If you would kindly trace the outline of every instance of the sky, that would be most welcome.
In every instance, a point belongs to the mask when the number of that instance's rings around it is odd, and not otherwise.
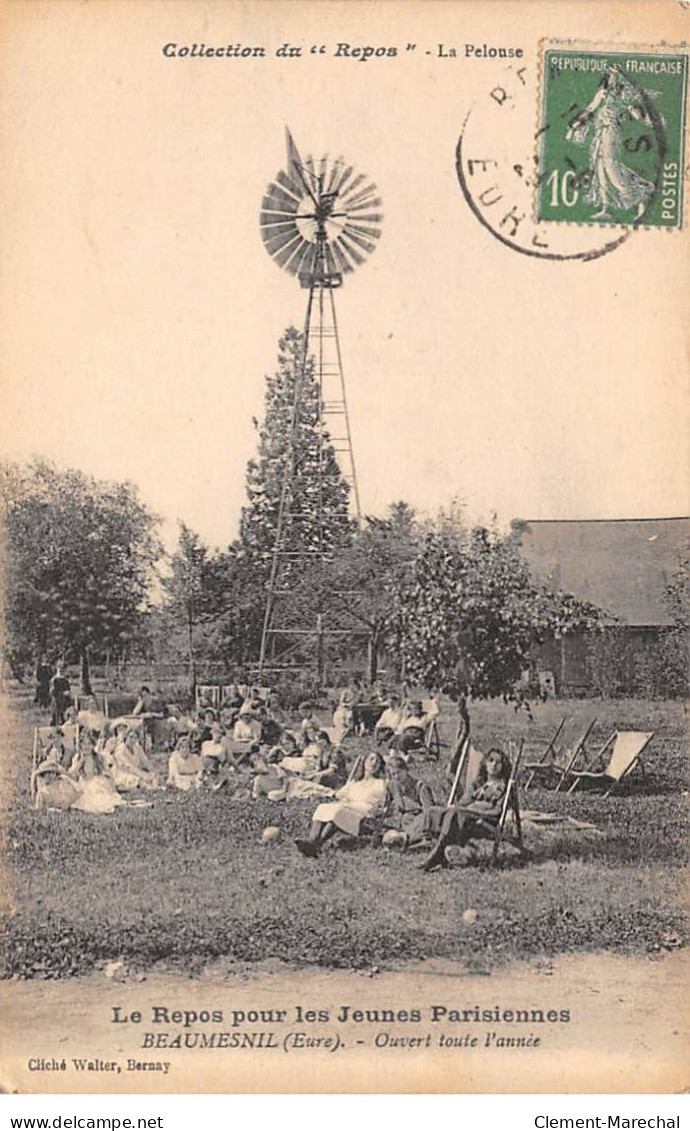
[[[4,368],[2,451],[13,460],[40,455],[100,478],[133,480],[144,502],[163,518],[168,541],[181,518],[214,547],[233,539],[244,498],[244,469],[257,444],[251,417],[261,417],[265,375],[273,370],[280,333],[304,318],[305,292],[272,262],[261,241],[257,219],[263,191],[285,162],[284,131],[288,124],[303,155],[341,154],[377,183],[383,202],[383,235],[374,254],[336,296],[362,508],[376,514],[401,497],[425,514],[461,498],[471,518],[599,518],[688,514],[689,407],[683,294],[687,294],[688,262],[679,233],[640,231],[612,254],[587,264],[533,261],[503,246],[478,224],[461,195],[455,170],[455,149],[465,113],[501,74],[498,61],[436,59],[437,42],[491,41],[523,46],[536,101],[536,48],[544,24],[513,5],[502,6],[500,21],[488,20],[488,6],[430,4],[386,20],[386,5],[313,5],[308,12],[287,4],[65,4],[16,6],[6,35],[1,139],[10,157],[1,187],[5,251],[0,282]],[[264,44],[272,52],[283,40],[304,45],[301,59],[164,59],[163,43]],[[399,45],[396,59],[332,58],[332,45],[340,41]],[[322,43],[330,53],[311,57],[308,45]],[[563,35],[574,14],[560,10]],[[531,124],[515,123],[529,145]],[[406,42],[418,42],[417,54],[405,58]]]

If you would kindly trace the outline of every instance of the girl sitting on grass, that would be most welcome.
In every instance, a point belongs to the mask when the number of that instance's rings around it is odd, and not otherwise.
[[[198,751],[198,742],[192,750],[190,735],[179,735],[175,749],[168,760],[168,786],[185,792],[191,789],[199,787],[201,783],[202,765],[202,759]]]
[[[131,728],[127,733],[123,741],[119,742],[113,753],[113,764],[110,773],[115,786],[120,790],[126,791],[139,788],[156,789],[160,787],[157,775],[152,764],[148,758],[139,742],[136,728]]]
[[[75,755],[70,770],[70,777],[74,779],[79,790],[79,795],[73,803],[71,808],[84,812],[98,814],[112,813],[116,807],[124,803],[110,777],[104,773],[96,750],[97,732],[86,729],[81,732],[78,751]]]
[[[362,775],[358,780],[351,780],[336,793],[334,801],[319,805],[314,813],[308,839],[297,839],[295,843],[299,851],[308,858],[317,857],[323,844],[339,831],[352,836],[359,836],[362,821],[383,809],[387,794],[383,757],[377,750],[368,754],[363,762]]]

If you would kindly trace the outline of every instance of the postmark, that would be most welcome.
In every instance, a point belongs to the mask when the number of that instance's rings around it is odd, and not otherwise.
[[[594,47],[590,46],[543,44],[542,53],[539,135],[539,173],[536,183],[536,220],[543,223],[589,224],[604,227],[623,225],[678,229],[683,224],[683,179],[688,57],[683,50]]]
[[[585,261],[597,258],[619,247],[635,230],[635,224],[607,226],[550,223],[536,217],[535,200],[540,181],[540,133],[535,114],[538,95],[538,77],[536,65],[528,63],[505,66],[497,71],[466,113],[456,150],[456,169],[462,195],[475,218],[502,245],[526,256],[550,261]]]

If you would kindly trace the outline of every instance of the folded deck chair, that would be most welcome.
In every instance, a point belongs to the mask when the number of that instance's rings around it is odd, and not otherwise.
[[[524,786],[525,790],[529,789],[535,776],[547,781],[555,777],[555,792],[560,791],[566,781],[567,776],[573,768],[578,759],[587,757],[586,744],[596,724],[597,719],[592,719],[578,738],[569,745],[564,730],[568,721],[566,716],[559,725],[550,742],[538,760],[523,763],[523,771],[528,771],[528,776]],[[555,760],[559,755],[559,748],[562,744],[564,748],[561,762]],[[556,745],[560,737],[561,745]]]
[[[594,770],[587,768],[578,771],[569,767],[568,774],[573,780],[567,792],[572,793],[581,781],[609,784],[603,796],[608,797],[615,787],[639,764],[644,776],[644,766],[640,757],[654,736],[654,732],[618,731],[613,734],[589,763],[592,766],[608,757],[608,762],[604,770]]]

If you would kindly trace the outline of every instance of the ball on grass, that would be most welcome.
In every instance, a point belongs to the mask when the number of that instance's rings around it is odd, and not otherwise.
[[[402,848],[405,846],[406,838],[404,833],[400,831],[392,829],[388,829],[384,834],[381,842],[383,846],[389,849],[396,848]]]
[[[281,828],[274,826],[269,826],[264,829],[261,835],[262,844],[270,844],[278,842],[281,838]]]
[[[475,909],[469,908],[464,911],[462,916],[463,922],[468,924],[472,924],[476,922],[478,917],[478,913]]]

